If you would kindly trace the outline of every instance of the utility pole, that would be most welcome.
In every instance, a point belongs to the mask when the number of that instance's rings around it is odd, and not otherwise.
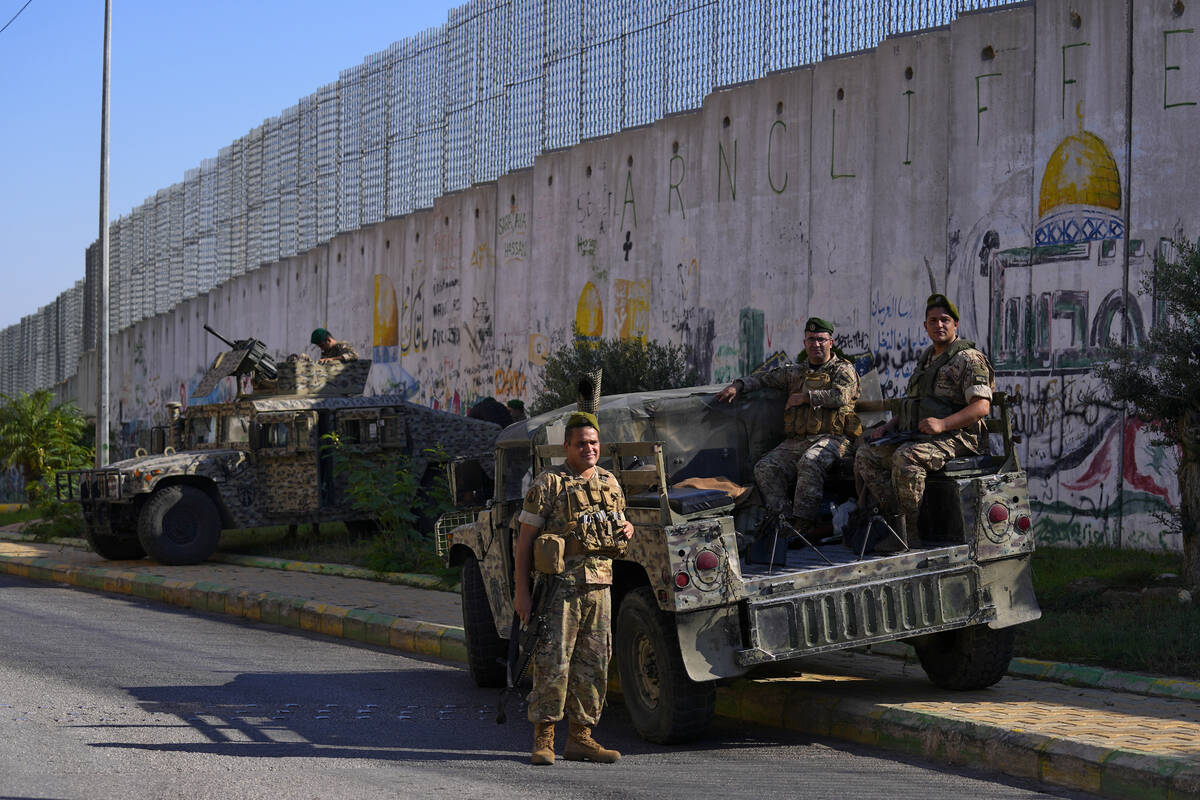
[[[108,217],[109,211],[108,186],[109,154],[109,98],[111,39],[111,0],[105,0],[105,11],[103,49],[100,174],[99,232],[100,242],[100,262],[98,296],[97,335],[97,402],[95,458],[97,467],[105,467],[109,462],[109,233]]]

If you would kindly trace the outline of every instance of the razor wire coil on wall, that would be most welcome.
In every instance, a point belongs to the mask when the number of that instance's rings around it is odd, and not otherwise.
[[[116,332],[257,267],[308,250],[345,232],[431,206],[436,197],[531,165],[538,154],[694,109],[716,88],[759,78],[767,73],[873,47],[888,36],[947,24],[963,12],[1012,5],[1015,0],[472,0],[450,11],[446,24],[398,42],[340,73],[338,78],[246,134],[110,225],[110,327]],[[0,366],[0,392],[11,393],[52,386],[74,375],[79,355],[95,346],[98,244],[87,250],[85,279],[3,333],[11,351]]]

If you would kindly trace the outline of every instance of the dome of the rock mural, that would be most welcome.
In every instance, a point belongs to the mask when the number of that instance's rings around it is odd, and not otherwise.
[[[1116,161],[1102,139],[1090,132],[1081,130],[1061,141],[1047,162],[1039,193],[1039,221],[1035,238],[1036,245],[1051,245],[1121,238],[1124,232],[1121,214],[1121,180]]]

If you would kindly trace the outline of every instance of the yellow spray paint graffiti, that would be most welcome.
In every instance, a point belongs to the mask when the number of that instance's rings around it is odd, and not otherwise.
[[[650,279],[634,280],[618,279],[614,281],[618,334],[622,340],[637,339],[644,340],[649,329],[650,305]]]

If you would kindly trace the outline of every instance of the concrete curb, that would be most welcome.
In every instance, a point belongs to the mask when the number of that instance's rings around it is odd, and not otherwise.
[[[1200,765],[1181,759],[1099,747],[986,724],[955,720],[860,699],[824,694],[811,684],[743,680],[718,688],[716,712],[723,717],[872,746],[958,765],[986,768],[1004,774],[1107,797],[1164,800],[1200,800]],[[137,572],[70,566],[47,558],[0,557],[0,571],[25,578],[64,583],[114,593],[126,594],[181,607],[234,616],[461,663],[468,661],[462,628],[412,620],[275,593],[240,590],[211,582],[186,582]]]
[[[63,583],[113,593],[125,594],[194,610],[225,614],[453,661],[466,662],[465,637],[461,628],[391,616],[278,593],[242,590],[207,581],[182,581],[138,572],[73,566],[42,558],[0,557],[0,572],[26,578]]]
[[[217,552],[210,557],[209,561],[252,567],[354,578],[424,589],[457,592],[458,586],[431,575],[411,573],[381,572],[347,565],[299,561]],[[35,542],[91,550],[86,540],[73,537],[59,537],[40,541],[34,535],[15,533],[0,533],[0,539],[21,542]]]
[[[1101,667],[1014,657],[1010,663],[1007,674],[1011,676],[1058,683],[1086,688],[1104,689],[1148,696],[1200,701],[1200,682],[1176,678],[1163,677],[1118,671]],[[870,652],[904,659],[916,663],[917,659],[913,646],[900,642],[889,642],[867,647]]]
[[[1001,773],[1107,797],[1172,800],[1200,797],[1200,766],[1186,760],[1086,745],[1078,742],[981,723],[950,719],[861,699],[822,694],[819,689],[789,685],[779,681],[740,681],[718,690],[717,713],[724,717],[891,750],[962,766],[983,767]]]

